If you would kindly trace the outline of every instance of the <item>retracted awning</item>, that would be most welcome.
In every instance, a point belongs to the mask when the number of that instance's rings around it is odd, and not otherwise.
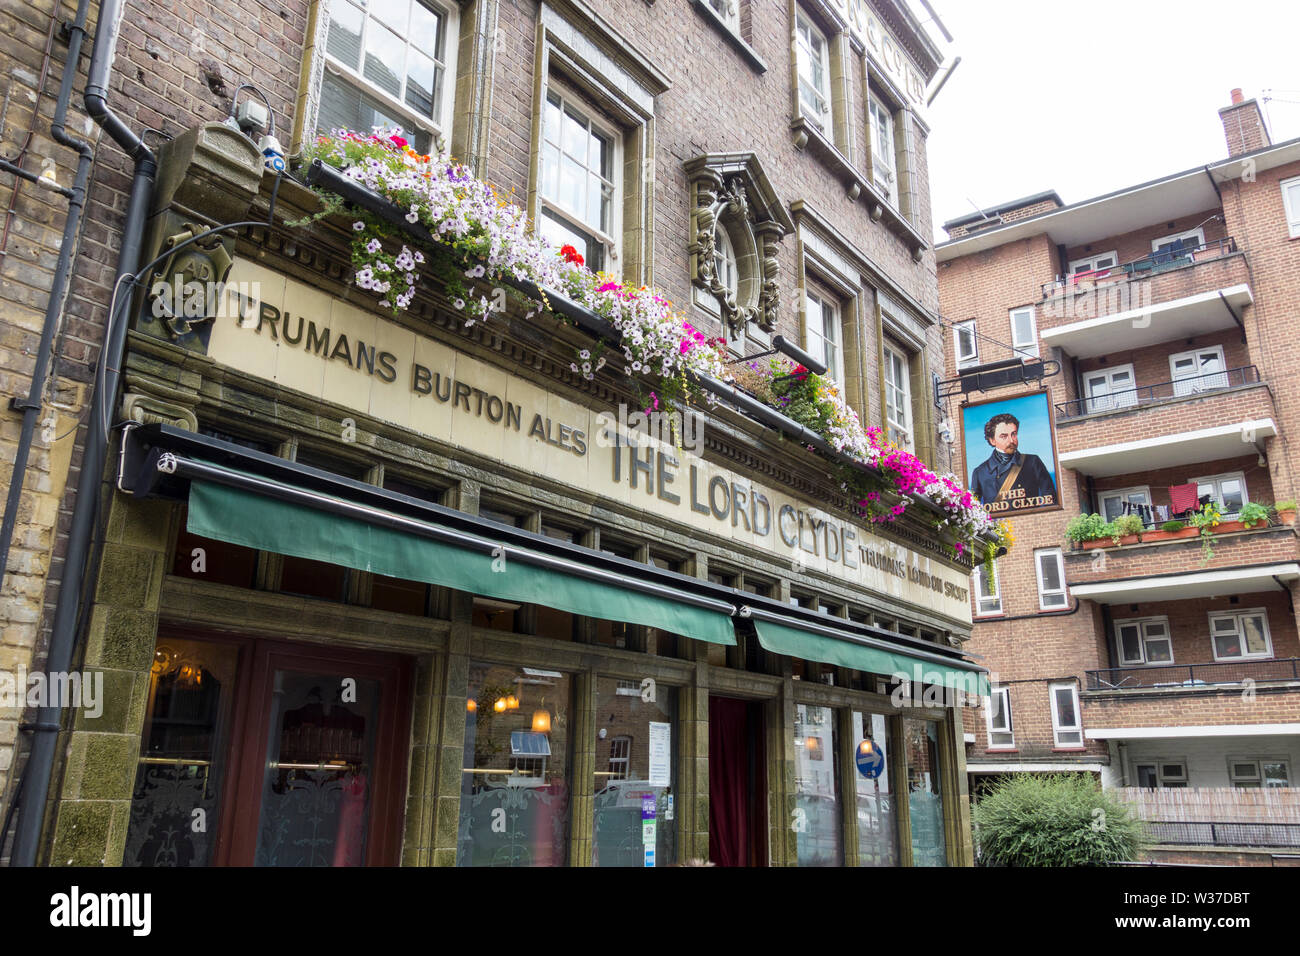
[[[753,607],[742,607],[739,616],[751,619],[762,647],[771,652],[887,676],[904,675],[911,682],[944,686],[981,696],[990,694],[987,670],[979,665],[944,655],[890,645],[887,641],[808,621],[788,618]]]
[[[194,534],[247,547],[324,562],[402,579],[415,580],[503,600],[538,604],[581,615],[648,626],[715,644],[734,645],[733,607],[725,601],[671,589],[658,582],[649,581],[414,518],[200,460],[174,458],[167,465],[190,480],[187,530]]]

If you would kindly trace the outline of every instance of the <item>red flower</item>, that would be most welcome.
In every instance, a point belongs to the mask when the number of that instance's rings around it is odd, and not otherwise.
[[[407,140],[397,135],[390,136],[390,141],[396,145],[399,149],[405,149],[409,145]]]
[[[561,256],[568,262],[576,264],[580,266],[584,264],[584,259],[582,255],[578,253],[575,247],[571,245],[563,245],[560,250]]]
[[[809,373],[809,370],[801,364],[797,364],[792,373],[794,376],[800,380],[805,380]]]

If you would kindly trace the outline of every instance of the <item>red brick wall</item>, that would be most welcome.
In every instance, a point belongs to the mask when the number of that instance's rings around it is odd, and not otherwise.
[[[1116,251],[1120,265],[1151,255],[1153,240],[1199,228],[1203,231],[1207,244],[1228,236],[1224,222],[1210,218],[1221,214],[1219,209],[1209,208],[1198,212],[1145,226],[1127,233],[1110,236],[1067,248],[1066,253],[1067,262]]]

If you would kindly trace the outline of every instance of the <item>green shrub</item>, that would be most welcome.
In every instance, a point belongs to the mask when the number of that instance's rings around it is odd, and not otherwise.
[[[1248,530],[1257,524],[1266,524],[1269,519],[1269,509],[1263,505],[1254,502],[1250,502],[1243,505],[1238,513],[1238,518]]]
[[[1179,520],[1171,520],[1164,522],[1161,526],[1161,530],[1165,532],[1172,533],[1183,530],[1187,527],[1185,523]]]
[[[1276,502],[1273,507],[1275,511],[1293,511],[1297,510],[1297,502],[1293,499],[1287,499]]]
[[[1116,545],[1120,544],[1120,539],[1126,535],[1141,535],[1144,529],[1144,524],[1140,516],[1135,514],[1128,514],[1117,517],[1111,524],[1111,536]]]
[[[1103,791],[1091,775],[1018,773],[1009,776],[978,802],[972,812],[981,865],[1022,866],[1099,866],[1138,858],[1145,842],[1143,826],[1111,792]]]
[[[1073,517],[1068,523],[1065,530],[1065,537],[1076,544],[1082,542],[1112,536],[1111,523],[1099,514],[1081,514]]]

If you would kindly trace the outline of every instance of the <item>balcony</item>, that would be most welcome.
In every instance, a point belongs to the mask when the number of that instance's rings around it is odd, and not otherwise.
[[[1151,839],[1156,843],[1171,846],[1300,848],[1300,788],[1256,789],[1193,786],[1185,788],[1150,789],[1134,787],[1118,788],[1116,794],[1144,824]]]
[[[1232,236],[1198,245],[1185,245],[1180,248],[1155,252],[1136,260],[1113,267],[1076,273],[1064,278],[1058,278],[1041,286],[1043,300],[1150,277],[1209,261],[1218,260],[1238,252],[1236,241]]]
[[[1068,290],[1045,300],[1040,307],[1039,328],[1042,341],[1080,359],[1129,350],[1242,326],[1242,309],[1253,302],[1244,255],[1235,253],[1211,261],[1184,266],[1180,269],[1112,285]]]
[[[1092,415],[1109,415],[1173,401],[1193,400],[1208,394],[1259,384],[1261,380],[1256,366],[1250,365],[1224,371],[1159,383],[1067,402],[1056,403],[1055,407],[1058,424],[1066,420]]]
[[[1087,399],[1083,405],[1067,402],[1057,406],[1059,462],[1064,467],[1096,478],[1147,472],[1157,469],[1259,455],[1265,450],[1264,440],[1276,435],[1273,398],[1266,384],[1246,379],[1257,377],[1253,371],[1239,369],[1204,377],[1226,387],[1178,395],[1183,383],[1168,383],[1170,397],[1160,397],[1166,385],[1148,386],[1153,395],[1144,403],[1141,389],[1135,390],[1131,406],[1070,417],[1069,412],[1087,407],[1095,399]],[[1188,422],[1196,422],[1196,428],[1188,428]]]
[[[1073,596],[1100,604],[1119,605],[1157,601],[1179,601],[1227,595],[1262,594],[1287,590],[1287,582],[1300,580],[1295,529],[1288,524],[1217,533],[1212,543],[1213,557],[1205,563],[1199,536],[1162,538],[1100,550],[1072,550],[1064,553],[1066,581]]]
[[[1238,685],[1248,679],[1257,683],[1280,681],[1300,681],[1300,658],[1174,665],[1126,667],[1086,671],[1085,688],[1089,691],[1120,691],[1153,688],[1190,688],[1214,685]]]

